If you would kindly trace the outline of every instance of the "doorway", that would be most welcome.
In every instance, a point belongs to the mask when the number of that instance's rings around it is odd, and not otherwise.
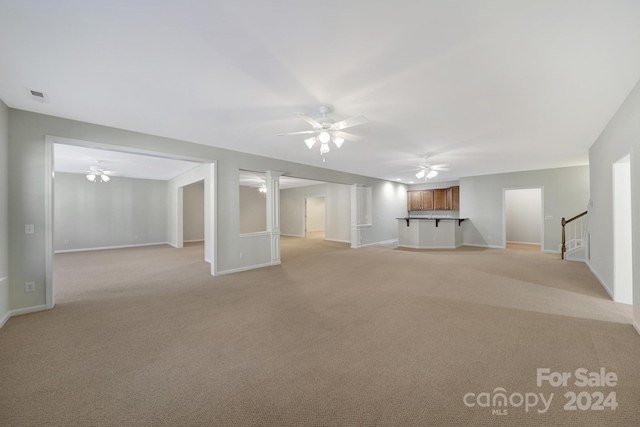
[[[318,196],[314,197],[305,197],[305,238],[324,239],[326,236],[326,200],[325,196]]]
[[[205,239],[205,234],[204,227],[205,223],[204,180],[202,180],[182,187],[183,192],[182,215],[182,243],[202,243]]]
[[[628,155],[613,164],[613,235],[614,301],[633,305],[633,271],[632,248],[632,225],[631,182],[630,155]]]
[[[525,188],[521,189],[506,189],[504,193],[504,214],[505,222],[504,239],[506,248],[523,249],[541,252],[543,247],[542,218],[542,188]]]
[[[54,190],[54,175],[55,163],[54,146],[68,146],[102,151],[116,155],[143,156],[147,159],[174,161],[181,161],[194,164],[189,166],[188,171],[169,181],[169,201],[156,209],[166,211],[166,217],[159,226],[169,232],[162,242],[144,242],[145,235],[125,226],[121,227],[132,241],[112,244],[110,240],[106,245],[95,244],[95,239],[92,244],[78,249],[88,250],[135,246],[147,246],[147,244],[167,243],[172,246],[176,245],[178,232],[182,234],[182,223],[177,227],[177,216],[182,217],[182,205],[176,210],[177,203],[182,201],[182,187],[197,181],[204,181],[204,248],[205,260],[210,263],[210,275],[217,275],[216,256],[216,202],[215,161],[191,157],[166,154],[124,147],[114,147],[106,144],[46,135],[45,140],[45,173],[47,177],[45,189],[45,307],[49,309],[55,306],[54,254],[56,250],[54,214],[55,207]],[[146,205],[141,212],[135,211],[136,222],[143,231],[148,230],[145,214],[149,209]],[[63,244],[72,244],[72,239],[61,236]],[[139,195],[129,197],[129,202]],[[75,228],[71,227],[67,229],[78,232]],[[114,236],[107,234],[107,239]],[[162,193],[168,192],[165,187]],[[103,171],[108,176],[110,172]],[[105,216],[110,212],[104,212]],[[156,226],[154,230],[160,229]]]

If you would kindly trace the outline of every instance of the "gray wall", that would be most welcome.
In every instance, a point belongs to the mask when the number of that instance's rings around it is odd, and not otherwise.
[[[541,202],[541,189],[519,189],[505,191],[506,223],[506,242],[512,242],[541,244],[542,209]]]
[[[0,328],[8,318],[10,307],[9,301],[8,276],[8,265],[9,261],[8,248],[8,172],[8,142],[9,122],[8,124],[9,111],[6,105],[0,99]]]
[[[266,198],[264,194],[260,193],[258,188],[245,186],[240,186],[239,200],[240,224],[240,233],[252,233],[266,231],[266,224],[267,220],[266,209]]]
[[[54,180],[55,204],[54,216],[55,220],[54,251],[64,251],[163,243],[167,243],[167,185],[165,181],[114,177],[107,183],[95,183],[88,181],[82,174],[57,173]]]
[[[504,189],[543,187],[543,216],[553,216],[552,220],[543,222],[543,251],[558,252],[561,241],[561,218],[573,216],[586,210],[589,198],[589,166],[584,166],[571,167],[461,178],[460,183],[460,216],[469,219],[463,223],[464,229],[463,240],[465,245],[471,245],[501,248],[505,246],[504,197]]]
[[[588,263],[594,273],[612,294],[614,290],[613,261],[614,248],[613,219],[613,163],[630,153],[632,218],[633,286],[634,318],[637,328],[640,328],[640,187],[640,169],[636,165],[638,153],[640,153],[640,84],[635,87],[599,137],[589,150],[591,186],[591,206],[589,215],[590,251]]]
[[[351,187],[346,185],[329,183],[281,190],[280,205],[282,234],[291,236],[304,237],[304,198],[323,196],[325,197],[326,220],[325,239],[346,242],[350,242],[351,234]]]
[[[46,244],[45,221],[45,135],[93,142],[120,149],[131,148],[145,152],[216,163],[217,243],[216,264],[218,271],[235,271],[239,268],[261,265],[264,259],[269,260],[269,245],[258,248],[261,258],[251,258],[255,245],[240,237],[239,210],[239,170],[281,171],[288,175],[313,180],[351,185],[355,183],[373,187],[373,224],[361,230],[362,244],[370,244],[391,239],[397,234],[397,216],[402,216],[406,207],[406,185],[295,163],[237,152],[194,143],[144,134],[13,109],[9,109],[9,181],[12,185],[9,194],[9,244],[12,249],[9,254],[9,298],[11,310],[45,305],[45,250]],[[175,240],[176,233],[173,220],[174,192],[170,187],[169,209],[171,217],[169,228],[169,242]],[[35,281],[36,292],[25,294],[23,284],[27,281]],[[35,234],[24,235],[24,223],[35,224]],[[246,254],[244,259],[239,257],[240,251]]]
[[[204,240],[204,180],[196,183],[185,186],[183,190],[183,241],[187,242],[192,241],[200,241]]]

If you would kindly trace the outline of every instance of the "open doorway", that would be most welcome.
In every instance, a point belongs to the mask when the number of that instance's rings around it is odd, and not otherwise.
[[[183,187],[183,240],[183,244],[203,244],[205,239],[205,216],[204,212],[205,208],[204,196],[205,192],[204,185],[204,180],[202,180]]]
[[[614,286],[614,301],[633,305],[633,277],[632,228],[631,183],[630,156],[628,155],[613,164],[613,242]]]
[[[523,189],[506,189],[504,193],[504,210],[505,224],[504,239],[506,248],[530,250],[540,252],[543,246],[542,235],[542,188],[525,188]]]
[[[45,278],[46,308],[53,308],[55,300],[54,254],[60,252],[93,252],[106,249],[129,249],[133,247],[167,245],[177,247],[178,240],[182,244],[182,221],[178,229],[176,216],[182,217],[182,204],[178,210],[176,197],[183,192],[175,189],[197,181],[204,181],[204,250],[205,258],[210,264],[211,275],[216,275],[215,254],[215,163],[202,159],[167,155],[122,147],[114,147],[104,144],[51,136],[45,136],[45,160],[47,180],[45,190]],[[130,161],[135,155],[143,160],[137,163]]]
[[[321,239],[325,239],[326,235],[326,200],[325,196],[318,196],[314,197],[305,197],[305,238]]]

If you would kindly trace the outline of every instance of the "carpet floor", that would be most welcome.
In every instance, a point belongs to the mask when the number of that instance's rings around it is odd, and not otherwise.
[[[579,426],[640,426],[640,337],[631,325],[631,306],[614,303],[582,262],[562,262],[557,255],[515,249],[401,250],[388,245],[352,250],[345,244],[321,240],[282,237],[282,265],[212,278],[199,244],[180,249],[164,246],[59,254],[55,258],[57,306],[51,310],[11,318],[0,331],[0,426]],[[570,373],[565,384],[555,382],[562,373]],[[550,373],[538,380],[538,369]],[[591,381],[583,386],[582,373]]]

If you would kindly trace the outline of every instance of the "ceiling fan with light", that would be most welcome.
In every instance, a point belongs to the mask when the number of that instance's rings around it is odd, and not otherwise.
[[[325,115],[329,112],[329,108],[325,106],[321,106],[319,110],[322,115],[320,119],[315,119],[303,113],[295,113],[301,118],[313,126],[312,130],[278,134],[281,135],[309,135],[311,136],[303,141],[311,150],[318,141],[320,144],[320,152],[323,156],[330,151],[329,142],[332,141],[339,149],[347,138],[353,139],[354,136],[342,130],[367,123],[368,119],[362,115],[353,117],[337,122]]]
[[[96,161],[97,165],[93,166],[94,165],[90,166],[85,176],[87,180],[98,183],[103,182],[109,182],[111,178],[109,175],[115,173],[111,171],[107,171],[100,167],[100,161]]]
[[[411,169],[411,171],[418,171],[415,175],[417,179],[424,179],[425,182],[430,179],[432,179],[436,177],[440,171],[448,171],[450,170],[447,164],[437,164],[433,165],[429,164],[425,164],[421,165],[417,165],[415,169]],[[426,161],[426,157],[423,159]]]

